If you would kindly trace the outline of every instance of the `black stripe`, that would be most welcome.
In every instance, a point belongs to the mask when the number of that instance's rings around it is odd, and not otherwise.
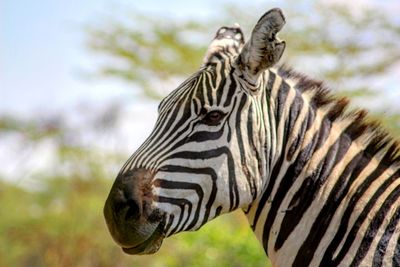
[[[252,181],[250,180],[250,176],[248,172],[246,158],[246,154],[245,147],[247,148],[248,146],[244,144],[244,140],[243,139],[241,126],[242,124],[242,120],[241,116],[243,111],[243,109],[246,103],[246,99],[245,95],[242,95],[236,112],[235,125],[235,131],[238,144],[240,159],[242,171],[244,172],[246,180],[248,184],[251,191],[253,192],[254,190]],[[248,115],[247,119],[249,119],[249,117],[251,113],[251,109],[249,110],[248,111]],[[246,125],[250,126],[252,122],[248,120]]]
[[[233,98],[235,94],[238,89],[238,84],[234,78],[232,73],[233,69],[230,74],[230,80],[229,78],[230,83],[227,89],[228,89],[227,95],[225,101],[223,105],[224,107],[228,107],[231,103],[232,99]]]
[[[317,137],[317,143],[315,149],[316,150],[317,150],[322,147],[325,143],[325,142],[331,131],[332,123],[332,122],[328,120],[324,117],[322,120],[319,130],[316,135]]]
[[[307,237],[298,251],[293,266],[308,266],[312,259],[316,250],[318,247],[335,213],[341,202],[346,196],[352,184],[367,164],[367,160],[363,160],[363,152],[358,153],[347,165],[336,182],[318,215],[315,219]]]
[[[214,78],[207,75],[203,78],[204,82],[205,83],[201,83],[203,84],[201,85],[206,87],[202,89],[205,90],[206,90],[208,102],[211,107],[214,104],[212,103],[213,99],[212,95],[213,89],[211,88],[214,88],[212,83],[214,82]]]
[[[171,214],[170,213],[169,218],[167,225],[165,227],[165,232],[168,232],[171,227],[174,220],[174,216],[175,215]],[[168,236],[172,235],[172,234],[171,232]]]
[[[303,101],[302,97],[298,91],[296,91],[296,93],[295,97],[292,102],[290,107],[290,111],[288,114],[288,118],[286,118],[286,126],[285,128],[287,132],[287,136],[289,136],[293,135],[293,128],[297,120],[303,106]]]
[[[400,267],[400,235],[399,237],[394,251],[394,255],[392,261],[392,266],[395,267]]]
[[[285,127],[287,136],[291,136],[295,135],[295,139],[296,138],[303,140],[303,136],[299,136],[299,133],[295,133],[293,132],[293,128],[297,120],[303,106],[303,101],[299,92],[297,91],[296,90],[296,95],[294,100],[290,107],[290,112],[289,112]],[[292,155],[290,148],[286,156],[288,160],[290,159],[293,154]]]
[[[212,186],[209,198],[205,206],[205,211],[202,223],[200,224],[202,225],[209,220],[209,217],[212,205],[213,205],[217,194],[217,175],[215,171],[211,168],[192,168],[180,166],[172,165],[166,165],[162,167],[162,171],[166,172],[175,173],[185,173],[200,174],[204,174],[210,177],[211,178]]]
[[[219,216],[220,215],[222,210],[222,206],[218,206],[216,209],[215,213],[215,217]]]
[[[255,153],[256,160],[258,167],[259,177],[263,177],[261,172],[262,168],[261,164],[262,162],[258,149],[254,143],[253,135],[254,137],[255,131],[253,128],[253,122],[254,124],[253,118],[257,115],[255,111],[253,111],[257,108],[253,105],[252,105],[249,110],[247,120],[247,132],[248,144],[251,148],[252,152]],[[255,178],[257,177],[246,177],[250,187],[251,193],[253,197],[253,200],[255,200],[257,196],[257,188]],[[247,164],[243,166],[245,167],[243,168],[247,169]],[[250,181],[250,178],[254,178],[252,179]]]
[[[278,89],[278,92],[276,100],[276,116],[275,116],[277,124],[276,126],[277,130],[279,128],[279,124],[281,120],[283,112],[283,111],[287,105],[286,101],[288,94],[290,90],[290,87],[285,80],[281,80],[281,84]]]
[[[388,244],[393,234],[400,219],[400,207],[398,207],[395,212],[386,228],[384,233],[379,241],[379,242],[375,251],[374,257],[373,260],[373,266],[382,266],[383,260],[384,257],[387,249]],[[397,257],[400,257],[400,255],[397,255]]]
[[[363,239],[360,245],[350,266],[353,267],[359,266],[362,261],[366,255],[377,232],[384,221],[387,214],[390,210],[393,204],[397,201],[400,196],[400,185],[397,185],[395,189],[389,194],[371,221],[367,230],[364,235]]]
[[[289,148],[286,157],[287,161],[291,161],[295,153],[300,147],[304,139],[305,134],[306,132],[312,124],[315,118],[314,113],[309,108],[308,112],[301,125],[300,131],[295,136],[291,146]]]
[[[228,177],[229,184],[228,185],[229,189],[230,203],[230,207],[229,211],[235,210],[239,204],[239,195],[236,178],[235,170],[235,166],[232,154],[229,148],[225,147],[221,147],[212,150],[200,151],[202,152],[184,151],[178,152],[169,156],[168,159],[176,159],[178,158],[195,160],[202,159],[206,159],[215,158],[224,155],[227,157]]]
[[[228,143],[231,142],[232,136],[232,127],[230,123],[229,122],[229,121],[234,110],[234,108],[232,108],[230,112],[227,116],[226,122],[227,122],[226,124],[228,128],[227,138],[226,142],[227,141]],[[237,102],[237,97],[234,97],[233,100],[233,105],[231,106],[235,107]]]
[[[355,239],[360,228],[362,224],[365,220],[376,201],[389,186],[399,177],[399,173],[395,173],[383,182],[383,184],[378,188],[374,194],[369,200],[362,211],[359,215],[349,232],[344,243],[341,248],[336,258],[332,259],[333,257],[334,250],[338,245],[334,248],[330,245],[329,245],[325,255],[321,264],[327,263],[326,267],[327,266],[334,265],[338,265],[343,259],[349,250],[352,244]],[[362,185],[359,186],[356,192],[352,197],[346,210],[342,218],[348,215],[348,220],[351,215],[353,210],[356,203],[362,196],[374,180],[380,175],[376,175],[385,170],[378,169],[365,180]],[[339,244],[344,234],[342,232],[340,236],[336,235],[333,240],[338,240]],[[342,226],[343,218],[340,226]]]
[[[220,66],[220,70],[223,70],[224,68],[224,61],[221,61],[215,65],[215,68],[208,70],[209,76],[209,81],[212,87],[212,88],[216,88],[217,86],[216,82],[217,78],[217,67]]]
[[[199,131],[194,133],[187,137],[187,139],[184,139],[174,145],[171,149],[171,151],[175,150],[178,147],[182,146],[182,145],[187,143],[194,142],[198,143],[207,141],[212,140],[219,140],[223,134],[224,132],[224,127],[221,127],[218,131],[212,132],[214,131]]]
[[[276,131],[272,131],[273,126],[271,122],[275,122],[274,111],[270,101],[270,94],[276,77],[275,73],[269,71],[269,76],[267,84],[265,89],[266,95],[265,103],[267,104],[268,108],[267,114],[268,116],[268,120],[270,124],[270,129],[266,129],[266,133],[268,133],[269,131],[270,137],[270,144],[273,145],[276,141],[276,135],[275,137]],[[272,162],[275,155],[273,154],[274,152],[272,148],[273,147],[266,147],[266,153],[268,153],[269,154],[267,166],[270,168],[272,167]]]
[[[225,69],[222,69],[220,72],[220,84],[218,85],[216,93],[217,97],[217,101],[216,105],[219,106],[221,106],[222,103],[221,102],[223,94],[225,89],[226,81],[225,73]]]
[[[315,170],[314,170],[312,175],[307,177],[302,184],[291,200],[289,206],[289,210],[285,211],[285,215],[282,222],[282,226],[277,237],[275,245],[275,250],[280,249],[285,241],[299,223],[317,196],[322,186],[324,185],[335,166],[341,161],[347,152],[351,144],[351,140],[348,140],[348,136],[341,136],[329,149]],[[290,167],[287,174],[288,176],[293,175]],[[283,200],[286,196],[286,192],[282,199]],[[284,189],[282,189],[283,193]]]
[[[203,188],[199,185],[194,183],[184,182],[171,181],[162,179],[157,179],[153,181],[154,185],[161,188],[170,189],[177,189],[194,190],[198,196],[200,200],[196,203],[197,207],[195,212],[194,213],[193,218],[190,224],[187,228],[184,228],[185,230],[192,229],[194,226],[198,221],[201,207],[204,195]],[[189,218],[190,216],[192,214],[189,214]]]
[[[271,92],[276,78],[276,74],[273,72],[269,70],[268,73],[268,82],[267,80],[265,91],[270,92]],[[268,99],[269,101],[269,98]]]
[[[200,113],[201,108],[198,104],[196,100],[193,99],[192,104],[193,102],[193,107],[195,108],[193,108],[197,115]]]
[[[173,198],[161,196],[157,196],[157,202],[164,203],[166,203],[178,206],[181,210],[179,217],[178,222],[174,228],[171,232],[171,234],[178,232],[179,228],[182,222],[184,227],[185,223],[186,224],[190,216],[192,208],[192,203],[189,201],[185,199],[181,198]],[[188,215],[185,221],[186,222],[183,222],[183,218],[186,205],[188,208]]]
[[[206,96],[204,94],[202,80],[205,79],[206,79],[206,72],[202,72],[200,78],[199,76],[198,82],[194,88],[193,93],[193,97],[197,98],[200,102],[200,108],[204,107],[206,103],[205,104],[205,100]]]

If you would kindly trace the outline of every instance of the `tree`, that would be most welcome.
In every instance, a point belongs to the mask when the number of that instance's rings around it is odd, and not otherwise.
[[[288,44],[284,59],[300,71],[310,73],[333,87],[350,96],[357,97],[379,93],[382,88],[375,88],[374,81],[384,79],[388,71],[400,62],[400,50],[398,46],[400,39],[400,23],[387,15],[381,9],[360,7],[360,12],[356,15],[345,6],[305,1],[295,3],[287,1],[282,5],[288,19],[287,24],[281,34]],[[241,9],[228,7],[217,20],[204,23],[193,20],[181,23],[165,18],[149,18],[134,13],[131,23],[116,22],[90,28],[88,44],[89,48],[99,54],[107,57],[106,65],[99,68],[100,75],[117,77],[132,82],[136,87],[150,97],[160,98],[164,93],[154,86],[175,79],[182,79],[195,71],[199,66],[207,45],[214,33],[220,25],[229,24],[233,21],[239,21],[255,23],[253,14],[259,14],[260,7]],[[246,29],[251,29],[251,25],[245,25]]]

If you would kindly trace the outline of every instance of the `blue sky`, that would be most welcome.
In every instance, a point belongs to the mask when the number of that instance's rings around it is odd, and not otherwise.
[[[44,0],[40,1],[14,0],[0,0],[0,113],[25,113],[37,109],[41,110],[65,108],[80,102],[90,101],[99,102],[132,94],[127,89],[128,85],[114,80],[104,79],[88,79],[87,74],[96,68],[96,58],[85,47],[86,34],[84,27],[109,16],[116,17],[128,14],[130,10],[153,15],[162,15],[177,18],[197,17],[201,19],[217,15],[218,10],[214,0],[191,1],[187,3],[175,0],[171,1],[127,0],[86,0],[82,1],[66,0]],[[260,2],[267,7],[279,6],[279,1],[253,1],[252,5]],[[232,1],[218,1],[218,4],[229,3],[239,5],[244,3],[238,0]],[[375,2],[374,0],[354,0],[354,5]],[[384,3],[395,2],[391,0]]]
[[[0,77],[1,103],[0,110],[23,111],[37,107],[61,105],[81,95],[82,84],[79,80],[77,72],[87,59],[85,55],[83,39],[82,25],[93,16],[105,8],[105,1],[80,1],[78,6],[76,1],[52,1],[48,0],[40,1],[2,0],[0,21],[1,44],[0,55],[3,72]]]
[[[0,5],[0,106],[0,113],[5,112],[10,113],[29,112],[33,109],[41,110],[62,108],[79,102],[90,101],[104,101],[127,93],[127,85],[116,81],[87,79],[87,74],[95,68],[95,58],[85,47],[85,32],[84,27],[104,17],[115,14],[124,14],[130,10],[147,13],[171,15],[175,17],[182,17],[193,16],[206,17],[213,9],[209,7],[213,1],[193,1],[187,6],[178,1],[150,1],[87,0],[83,1],[57,0],[28,1],[18,0],[1,0]]]

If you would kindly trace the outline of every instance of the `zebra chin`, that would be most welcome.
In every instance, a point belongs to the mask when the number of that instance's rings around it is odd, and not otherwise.
[[[136,169],[126,173],[118,175],[112,187],[105,204],[104,209],[104,214],[107,226],[113,239],[122,249],[125,253],[132,254],[148,254],[155,253],[160,247],[165,236],[164,232],[165,224],[165,214],[152,206],[151,181],[154,175],[146,169]]]
[[[150,237],[143,242],[137,245],[130,247],[132,246],[122,246],[122,250],[126,253],[131,255],[142,254],[152,254],[158,251],[162,244],[163,240],[165,236],[163,232],[164,224],[160,223],[156,228],[152,234],[151,233]]]

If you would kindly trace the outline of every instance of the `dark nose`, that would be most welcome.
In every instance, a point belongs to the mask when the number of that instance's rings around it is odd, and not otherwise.
[[[118,217],[123,218],[128,221],[136,220],[140,218],[143,212],[141,194],[138,187],[140,187],[137,180],[141,178],[132,173],[127,173],[117,177],[109,196],[110,202],[111,207],[113,211]]]
[[[151,183],[152,175],[150,171],[143,169],[135,169],[118,175],[110,191],[104,207],[104,214],[108,228],[117,243],[128,246],[132,246],[141,241],[147,237],[145,232],[139,229],[143,223],[147,221],[151,212],[150,208],[151,194]]]
[[[106,203],[112,211],[117,217],[122,218],[128,221],[138,219],[142,214],[143,209],[142,204],[141,193],[139,189],[141,181],[140,182],[141,177],[138,175],[140,171],[136,170],[119,175],[116,179],[111,190]]]

